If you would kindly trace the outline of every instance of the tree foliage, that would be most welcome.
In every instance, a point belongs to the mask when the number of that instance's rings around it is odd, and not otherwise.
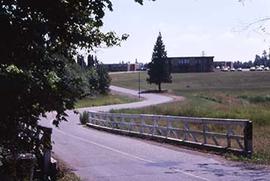
[[[83,56],[78,56],[77,61],[77,65],[79,68],[79,72],[75,71],[80,77],[82,77],[83,83],[87,87],[84,86],[84,96],[92,96],[96,94],[106,94],[109,92],[109,88],[111,80],[111,79],[107,70],[104,66],[97,58],[90,54],[90,55],[87,56],[87,60],[88,64],[86,65],[85,61]]]
[[[171,73],[170,68],[170,63],[167,58],[167,53],[165,49],[165,46],[162,40],[162,36],[160,32],[153,50],[152,59],[148,66],[149,70],[148,72],[149,78],[147,78],[147,82],[151,84],[153,83],[157,85],[158,85],[158,88],[160,92],[161,90],[161,83],[171,83],[172,81]]]
[[[262,65],[266,67],[270,67],[270,51],[268,54],[266,50],[264,50],[261,56],[259,55],[255,55],[255,57],[254,61],[242,62],[239,61],[235,62],[234,63],[234,68],[247,68],[259,66],[263,66]]]
[[[270,54],[266,54],[268,53],[264,50],[261,56],[257,55],[255,57],[254,64],[253,62],[254,66],[260,66],[262,65],[270,67]]]
[[[111,79],[108,73],[108,71],[101,62],[99,65],[98,63],[96,69],[98,76],[98,85],[97,89],[99,92],[99,93],[103,94],[107,94],[109,90],[110,82],[111,84]]]
[[[65,109],[72,109],[77,98],[81,97],[84,92],[83,78],[77,75],[78,68],[74,63],[74,58],[78,49],[83,48],[91,51],[94,47],[118,45],[122,39],[126,39],[126,35],[120,38],[113,32],[103,32],[99,29],[103,26],[103,19],[106,10],[112,10],[112,4],[110,0],[48,0],[44,1],[30,0],[0,0],[0,20],[1,24],[0,33],[0,74],[1,92],[0,97],[1,103],[0,116],[0,158],[2,159],[11,154],[15,154],[23,152],[31,152],[34,146],[32,130],[38,129],[38,121],[41,115],[45,116],[45,112],[56,111],[57,115],[54,124],[58,125],[61,120],[65,120]],[[142,4],[143,0],[134,0]]]

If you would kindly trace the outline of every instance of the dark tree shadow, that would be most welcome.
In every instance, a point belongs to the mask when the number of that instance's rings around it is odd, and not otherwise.
[[[145,90],[140,92],[141,94],[154,93],[166,93],[169,91],[167,90],[160,90],[162,91],[156,90]]]

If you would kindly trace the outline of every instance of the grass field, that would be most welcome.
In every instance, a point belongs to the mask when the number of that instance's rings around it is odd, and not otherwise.
[[[184,102],[177,102],[140,109],[134,110],[121,110],[121,112],[138,113],[146,113],[161,114],[185,116],[207,117],[228,118],[243,118],[251,120],[254,122],[254,149],[255,153],[252,161],[257,163],[270,164],[270,72],[215,72],[211,73],[197,73],[173,74],[173,84],[163,84],[163,89],[167,89],[169,93],[176,95],[181,95],[187,98]],[[130,88],[137,89],[138,85],[138,73],[132,74],[119,74],[111,75],[112,79],[112,84]],[[141,88],[145,90],[151,90],[156,89],[156,85],[150,85],[146,83],[146,73],[141,73]]]
[[[110,94],[106,95],[101,95],[85,98],[80,100],[75,104],[75,108],[82,108],[86,107],[99,106],[115,104],[119,104],[133,102],[137,100],[136,98],[125,96],[113,94]]]

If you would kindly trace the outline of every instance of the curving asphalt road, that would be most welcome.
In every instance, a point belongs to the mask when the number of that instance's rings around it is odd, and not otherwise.
[[[56,155],[68,164],[83,180],[112,181],[157,181],[162,180],[174,181],[178,180],[183,181],[213,181],[220,180],[229,181],[270,180],[270,173],[268,169],[263,167],[257,167],[241,163],[237,163],[225,161],[218,157],[210,154],[205,154],[193,151],[187,151],[183,149],[172,146],[168,146],[138,139],[116,135],[83,127],[79,123],[78,115],[74,115],[73,111],[68,111],[68,122],[64,122],[60,124],[60,128],[54,128],[52,137],[55,143],[53,149]],[[104,106],[92,108],[86,108],[91,110],[106,111],[110,109],[131,108],[136,108],[172,101],[172,98],[164,96],[152,94],[143,94],[144,100],[138,103],[133,103],[121,105]],[[129,93],[133,95],[137,95],[136,91],[121,88],[112,86],[112,89],[119,92]],[[51,120],[54,118],[54,114],[50,113],[47,119]],[[41,122],[48,125],[49,120]],[[83,111],[83,108],[78,111]]]

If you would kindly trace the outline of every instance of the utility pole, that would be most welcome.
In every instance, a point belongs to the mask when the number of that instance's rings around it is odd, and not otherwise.
[[[139,100],[140,98],[140,88],[141,90],[140,85],[141,87],[140,82],[140,68],[138,71],[138,88]],[[137,58],[136,61],[137,63]]]

